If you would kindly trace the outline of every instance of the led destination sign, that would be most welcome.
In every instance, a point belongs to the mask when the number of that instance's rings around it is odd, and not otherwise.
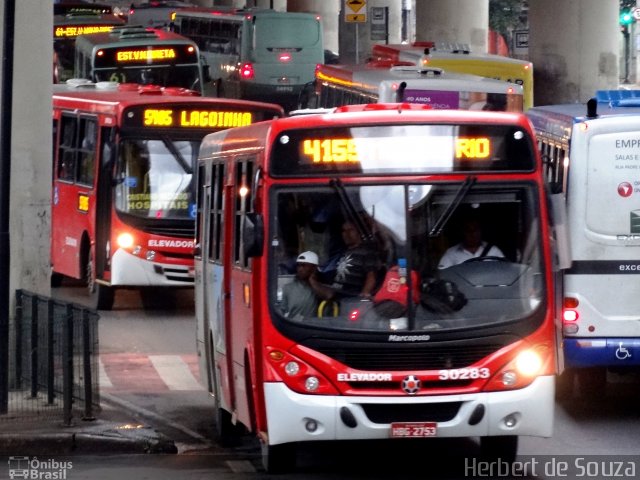
[[[362,138],[358,139],[348,138],[328,138],[324,139],[303,139],[303,154],[309,157],[313,163],[360,163],[359,151],[369,151],[374,148],[381,148],[381,139]],[[478,138],[454,138],[454,159],[488,159],[491,154],[491,139],[484,137]],[[366,145],[372,141],[374,145]]]
[[[112,25],[71,25],[67,26],[59,26],[54,29],[54,38],[72,38],[81,35],[85,35],[109,32],[115,27]]]
[[[164,64],[173,64],[198,63],[197,51],[196,46],[186,44],[182,45],[143,46],[137,47],[101,48],[96,53],[94,62],[96,68],[112,67],[116,65],[141,65]]]
[[[129,127],[186,128],[228,128],[249,125],[257,121],[255,111],[209,110],[201,106],[169,105],[163,105],[158,107],[133,107],[128,109],[124,117],[124,124]]]
[[[333,173],[369,173],[374,174],[467,171],[533,171],[534,146],[530,136],[516,125],[487,125],[483,124],[437,125],[396,124],[379,126],[341,127],[289,131],[280,134],[275,143],[270,167],[273,174],[281,176],[322,175]]]

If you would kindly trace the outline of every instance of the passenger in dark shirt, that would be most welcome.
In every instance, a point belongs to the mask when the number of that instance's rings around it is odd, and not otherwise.
[[[380,257],[374,246],[363,242],[358,230],[351,221],[345,221],[342,227],[342,236],[347,249],[338,261],[337,270],[332,286],[336,297],[356,297],[369,298],[373,295],[377,282],[377,275],[381,267]]]

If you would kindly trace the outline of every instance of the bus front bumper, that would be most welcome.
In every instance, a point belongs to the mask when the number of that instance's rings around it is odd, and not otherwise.
[[[194,280],[194,270],[193,266],[170,264],[149,261],[145,259],[138,257],[122,249],[118,249],[113,255],[111,265],[111,286],[130,286],[134,287],[153,286],[177,286],[192,287]]]
[[[267,383],[264,388],[268,431],[268,441],[270,445],[301,441],[382,439],[391,437],[391,423],[376,423],[369,418],[365,410],[370,406],[398,413],[398,418],[405,422],[409,421],[403,413],[403,407],[423,405],[437,409],[439,405],[460,403],[453,418],[437,422],[435,437],[462,437],[508,435],[519,435],[551,437],[553,429],[555,385],[555,376],[543,376],[538,378],[526,388],[512,391],[457,395],[382,397],[304,395],[293,392],[282,383]],[[507,426],[506,419],[515,420],[515,424]]]
[[[587,338],[563,339],[564,362],[566,367],[575,367],[579,368],[590,367],[615,367],[636,366],[640,365],[640,338],[629,338],[622,337],[618,338]]]

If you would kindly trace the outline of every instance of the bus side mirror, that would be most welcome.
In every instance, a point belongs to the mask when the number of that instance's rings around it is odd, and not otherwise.
[[[242,228],[243,240],[243,246],[244,254],[246,258],[261,256],[263,252],[264,232],[264,221],[262,215],[252,212],[245,214]]]

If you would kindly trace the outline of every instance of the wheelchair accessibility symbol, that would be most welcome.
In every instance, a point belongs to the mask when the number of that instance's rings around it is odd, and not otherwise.
[[[616,350],[615,354],[616,358],[620,360],[624,360],[630,358],[631,358],[631,354],[626,347],[624,347],[622,342],[619,342],[619,346]]]

